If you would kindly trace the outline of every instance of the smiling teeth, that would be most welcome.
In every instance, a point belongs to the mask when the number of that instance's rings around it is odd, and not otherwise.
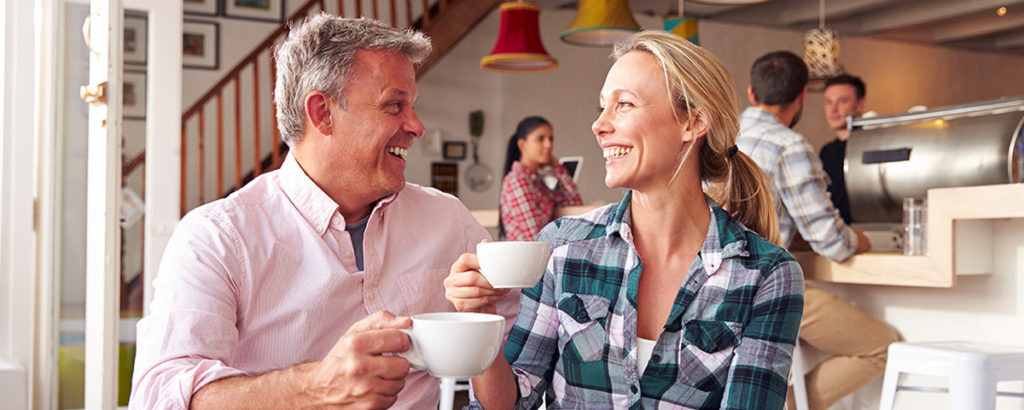
[[[633,148],[619,147],[611,147],[603,149],[603,157],[606,159],[612,159],[621,157],[626,155],[630,153]]]
[[[404,159],[407,155],[408,153],[408,149],[399,147],[387,147],[387,151],[391,154],[399,157]]]

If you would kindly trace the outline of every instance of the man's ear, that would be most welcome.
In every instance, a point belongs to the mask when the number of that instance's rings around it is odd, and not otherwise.
[[[322,91],[313,91],[306,96],[305,103],[305,108],[307,123],[323,135],[331,135],[333,122],[331,117],[330,100]]]
[[[807,91],[807,87],[805,86],[804,86],[798,98],[799,103],[801,107],[804,105],[805,100]]]
[[[747,93],[748,99],[749,102],[753,105],[758,105],[753,90],[752,85],[748,85]]]

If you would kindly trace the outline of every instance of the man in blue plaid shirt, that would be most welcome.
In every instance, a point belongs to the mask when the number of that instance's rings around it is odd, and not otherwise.
[[[820,161],[802,135],[790,129],[799,119],[803,108],[809,71],[802,59],[787,50],[765,54],[753,63],[748,97],[753,106],[746,109],[740,117],[740,134],[737,139],[738,148],[755,160],[768,176],[775,188],[773,199],[778,217],[782,246],[790,247],[797,230],[815,252],[833,261],[842,261],[870,249],[870,243],[862,232],[845,224],[829,199],[823,169]],[[835,355],[811,371],[806,378],[808,399],[811,409],[825,409],[846,395],[860,388],[882,374],[886,363],[888,345],[898,340],[898,336],[892,328],[830,293],[807,286],[804,302],[804,313],[800,330],[800,339],[811,346]]]

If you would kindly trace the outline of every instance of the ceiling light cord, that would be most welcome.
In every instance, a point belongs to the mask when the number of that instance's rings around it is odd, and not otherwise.
[[[825,0],[820,0],[819,13],[819,29],[824,29],[825,27]]]

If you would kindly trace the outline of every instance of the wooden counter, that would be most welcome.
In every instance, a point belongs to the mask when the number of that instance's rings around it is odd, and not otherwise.
[[[807,279],[827,282],[926,287],[954,287],[957,275],[968,274],[991,273],[994,259],[991,235],[994,225],[999,219],[1014,218],[1024,218],[1024,184],[1008,184],[983,186],[928,189],[928,215],[927,236],[928,256],[907,256],[889,253],[867,253],[855,256],[842,263],[831,262],[811,252],[794,252],[795,256],[802,267]],[[983,222],[967,224],[969,220]]]
[[[483,227],[489,229],[498,229],[498,209],[487,209],[485,210],[471,210],[470,212]],[[578,206],[568,206],[555,209],[555,217],[579,215],[604,205],[580,205]]]
[[[1024,184],[996,185],[932,189],[928,191],[928,214],[927,237],[928,255],[910,256],[893,253],[867,253],[855,256],[841,263],[832,262],[809,251],[793,253],[803,269],[807,279],[825,282],[947,288],[955,286],[957,275],[992,273],[993,259],[991,231],[1002,218],[1024,218]],[[498,211],[493,209],[470,211],[485,228],[498,228]],[[602,205],[586,205],[561,208],[555,211],[557,216],[581,214]]]

